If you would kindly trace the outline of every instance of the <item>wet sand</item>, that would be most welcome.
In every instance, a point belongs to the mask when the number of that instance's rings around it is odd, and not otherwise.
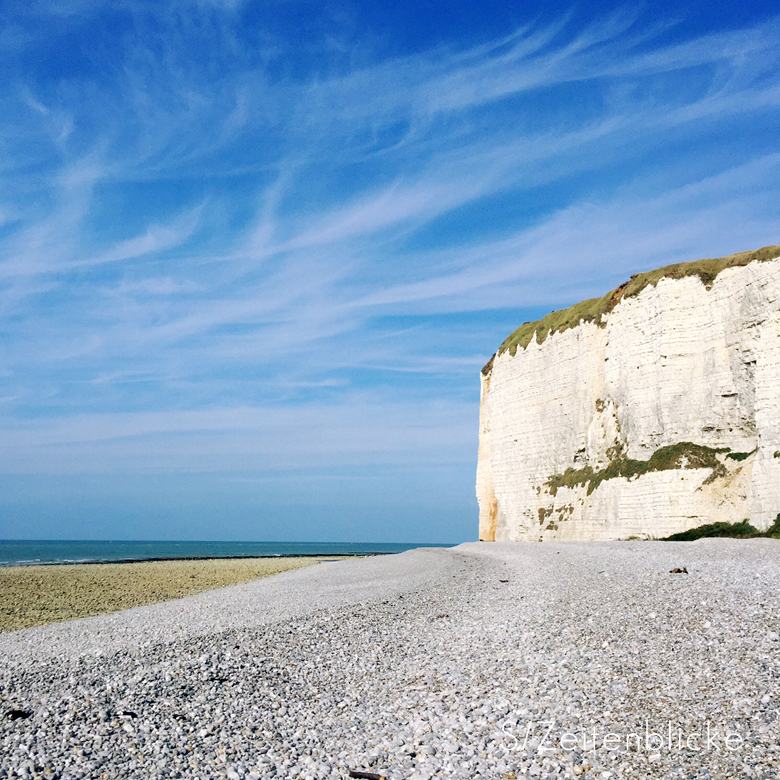
[[[102,614],[179,598],[209,590],[247,582],[270,575],[320,562],[320,557],[183,560],[125,563],[23,566],[0,568],[0,631],[11,631],[30,627]]]

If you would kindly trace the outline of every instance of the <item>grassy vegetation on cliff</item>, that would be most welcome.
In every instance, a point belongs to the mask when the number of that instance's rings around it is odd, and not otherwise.
[[[735,538],[780,538],[780,513],[772,525],[766,532],[760,532],[746,519],[741,522],[732,524],[722,522],[718,522],[701,526],[663,538],[659,541],[692,541],[702,538],[720,537]]]
[[[602,297],[586,300],[567,309],[553,312],[538,321],[526,323],[511,334],[499,348],[498,355],[508,350],[514,356],[518,347],[525,349],[535,336],[538,343],[544,342],[548,335],[575,327],[582,322],[594,322],[599,325],[605,324],[603,318],[624,298],[634,297],[647,287],[654,286],[663,278],[679,279],[697,275],[705,286],[709,287],[721,271],[732,267],[745,266],[752,262],[762,262],[780,257],[780,245],[775,245],[720,258],[704,259],[693,262],[673,264],[648,272],[633,275],[629,281]],[[490,362],[485,368],[489,371]]]
[[[742,461],[746,459],[756,451],[756,448],[752,451],[748,452],[732,452],[728,453],[727,457],[733,460],[738,461]]]
[[[605,480],[621,477],[628,479],[652,472],[684,468],[690,469],[709,468],[713,470],[711,477],[723,472],[723,466],[717,458],[718,453],[726,452],[726,449],[714,449],[689,442],[681,442],[676,444],[660,448],[653,453],[649,460],[643,461],[626,458],[618,458],[599,471],[589,466],[578,469],[569,468],[562,474],[552,475],[547,482],[551,495],[556,495],[559,488],[586,485],[589,496]]]

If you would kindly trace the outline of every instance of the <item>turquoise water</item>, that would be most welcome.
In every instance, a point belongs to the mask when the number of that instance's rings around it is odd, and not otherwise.
[[[421,546],[451,546],[436,544],[431,545],[390,543],[239,542],[176,541],[172,542],[152,541],[58,541],[54,540],[34,541],[0,541],[0,566],[66,563],[141,561],[150,560],[279,556],[388,554],[401,552]]]

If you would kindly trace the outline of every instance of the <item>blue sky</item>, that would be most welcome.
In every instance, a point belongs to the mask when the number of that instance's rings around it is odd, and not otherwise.
[[[476,537],[475,472],[480,368],[508,333],[524,321],[608,290],[634,273],[667,263],[727,254],[780,241],[780,22],[773,3],[599,4],[404,2],[111,1],[11,2],[0,14],[0,538],[56,538],[461,541]]]

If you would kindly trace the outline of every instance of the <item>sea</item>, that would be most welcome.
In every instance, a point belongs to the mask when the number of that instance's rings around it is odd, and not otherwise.
[[[262,557],[371,555],[399,553],[419,547],[447,547],[452,545],[441,544],[395,543],[275,542],[163,541],[116,541],[0,540],[0,567],[28,565],[153,561],[157,560]]]

